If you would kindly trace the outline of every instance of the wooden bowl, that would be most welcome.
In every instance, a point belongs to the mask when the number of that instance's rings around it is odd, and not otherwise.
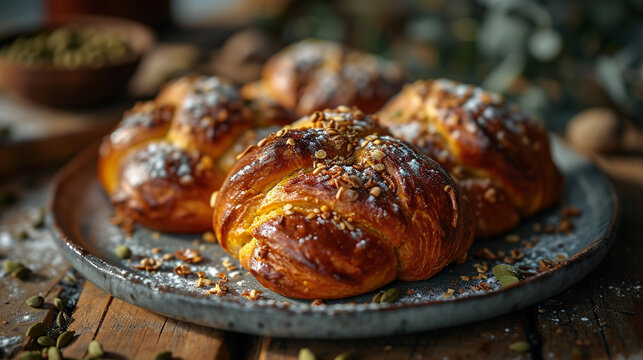
[[[43,104],[62,107],[88,105],[98,103],[124,94],[129,80],[136,69],[142,57],[152,46],[155,40],[153,32],[144,25],[132,21],[116,18],[92,16],[75,16],[54,21],[36,29],[3,37],[0,41],[0,47],[11,42],[20,36],[50,30],[62,26],[73,26],[103,29],[119,34],[129,42],[133,55],[118,63],[110,64],[96,68],[87,68],[67,69],[50,66],[42,66],[34,67],[12,62],[0,56],[0,88],[7,93],[22,98]]]

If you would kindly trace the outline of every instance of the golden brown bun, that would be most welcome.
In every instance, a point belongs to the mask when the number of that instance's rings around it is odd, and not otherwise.
[[[517,225],[521,218],[527,217],[556,202],[563,188],[563,178],[552,161],[547,133],[543,126],[507,104],[502,96],[475,87],[442,79],[416,82],[405,86],[402,92],[385,105],[379,114],[381,122],[394,135],[415,145],[446,168],[454,177],[472,204],[477,221],[476,236],[485,237],[502,233]]]
[[[216,198],[213,221],[216,235],[222,247],[231,254],[266,287],[285,296],[300,298],[340,298],[371,291],[395,279],[410,280],[426,279],[465,254],[472,242],[474,225],[468,204],[447,172],[435,162],[404,142],[390,136],[378,126],[376,120],[356,109],[343,107],[317,112],[274,134],[249,149],[234,166]]]
[[[269,59],[262,72],[262,84],[266,87],[264,91],[288,109],[300,116],[308,115],[318,110],[343,105],[356,106],[368,113],[375,112],[392,96],[401,89],[403,81],[401,69],[397,64],[374,55],[352,49],[334,42],[310,39],[297,42],[287,47]]]
[[[100,181],[120,215],[156,230],[171,232],[201,232],[210,229],[212,212],[209,202],[212,192],[218,189],[227,174],[227,169],[220,164],[220,160],[241,134],[251,127],[253,122],[250,111],[233,86],[217,77],[188,76],[175,81],[167,85],[154,101],[136,104],[132,110],[125,113],[123,121],[101,144],[98,171]]]

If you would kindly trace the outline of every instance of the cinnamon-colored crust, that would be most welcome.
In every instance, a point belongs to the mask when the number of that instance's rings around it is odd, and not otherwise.
[[[397,64],[374,55],[352,49],[334,42],[310,39],[297,42],[287,47],[269,59],[263,69],[261,84],[265,87],[264,91],[288,109],[300,116],[306,116],[315,111],[342,105],[356,106],[368,113],[375,112],[392,96],[401,89],[403,78],[401,69]]]
[[[250,110],[233,86],[225,81],[215,77],[188,76],[168,84],[154,101],[136,104],[133,109],[125,113],[123,121],[101,144],[98,168],[99,179],[120,217],[130,219],[156,230],[170,232],[202,232],[211,228],[211,210],[209,200],[213,191],[217,190],[223,181],[230,166],[221,165],[221,160],[240,135],[252,127],[253,121]]]
[[[542,125],[506,103],[502,96],[471,86],[442,79],[416,82],[408,85],[379,112],[381,122],[392,134],[415,145],[446,168],[454,177],[472,204],[476,219],[476,237],[487,237],[505,232],[517,225],[522,218],[529,216],[557,201],[563,188],[563,178],[552,160],[547,133]]]
[[[473,241],[474,224],[469,205],[448,173],[435,162],[404,142],[387,135],[387,131],[378,126],[376,120],[356,109],[343,107],[317,112],[268,137],[256,146],[251,146],[235,165],[216,197],[213,221],[216,235],[222,247],[231,254],[266,287],[285,296],[300,298],[340,298],[371,291],[397,278],[403,280],[420,280],[432,276],[448,264],[462,258]]]

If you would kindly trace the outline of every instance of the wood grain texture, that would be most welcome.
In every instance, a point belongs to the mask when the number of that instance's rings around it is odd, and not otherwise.
[[[643,290],[643,265],[641,257],[643,253],[643,244],[640,240],[643,228],[640,215],[643,211],[643,159],[637,158],[612,157],[598,159],[601,167],[611,175],[624,203],[620,230],[613,246],[606,258],[585,280],[559,296],[541,304],[536,315],[539,330],[543,338],[542,358],[629,358],[643,356]]]
[[[102,346],[105,352],[114,358],[153,358],[156,353],[167,350],[172,351],[175,358],[192,359],[231,359],[222,331],[208,328],[168,318],[134,306],[112,297],[88,282],[84,288],[73,316],[76,321],[68,328],[76,331],[77,335],[72,344],[63,351],[64,357],[81,358],[87,355],[87,346],[91,340],[97,340]]]
[[[526,317],[524,313],[516,312],[490,320],[448,329],[439,330],[415,335],[408,335],[370,339],[331,341],[297,340],[265,338],[261,341],[260,350],[256,358],[262,360],[283,360],[296,359],[301,348],[308,348],[320,359],[332,359],[341,353],[350,352],[358,359],[437,359],[498,358],[528,358],[528,353],[518,353],[508,349],[511,344],[518,341],[526,341],[529,337]]]

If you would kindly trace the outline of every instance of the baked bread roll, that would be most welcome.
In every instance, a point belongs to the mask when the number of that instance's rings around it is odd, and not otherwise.
[[[172,82],[164,88],[154,101],[136,104],[133,109],[125,113],[123,121],[101,144],[98,166],[99,180],[112,201],[119,216],[139,223],[156,230],[168,232],[202,232],[211,228],[212,209],[209,204],[210,195],[223,183],[231,164],[221,164],[221,159],[243,133],[253,126],[252,112],[232,85],[216,77],[188,76]]]
[[[563,178],[552,160],[547,133],[542,125],[506,103],[502,96],[476,87],[442,79],[415,82],[404,87],[401,93],[389,101],[379,113],[381,123],[394,135],[415,145],[446,168],[453,176],[472,204],[476,220],[476,236],[485,237],[500,234],[517,225],[522,218],[527,217],[554,203],[559,199],[563,186]]]
[[[354,105],[368,113],[376,112],[387,100],[401,89],[403,81],[401,68],[395,63],[384,59],[375,55],[352,49],[334,42],[308,39],[292,44],[270,58],[264,67],[261,81],[245,85],[254,88],[250,91],[262,92],[275,99],[287,109],[300,116],[307,116],[315,111],[342,105]]]
[[[374,290],[395,279],[412,281],[429,278],[448,264],[464,257],[473,239],[474,224],[468,204],[450,175],[436,163],[406,143],[390,136],[378,126],[374,117],[366,116],[358,109],[341,106],[335,109],[317,112],[270,136],[248,149],[236,164],[216,196],[213,221],[215,233],[222,247],[232,255],[266,287],[284,296],[309,299],[329,299],[346,297]]]

